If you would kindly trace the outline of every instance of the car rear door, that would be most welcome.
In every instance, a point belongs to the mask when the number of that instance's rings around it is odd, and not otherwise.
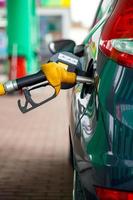
[[[93,86],[90,87],[87,85],[78,84],[73,90],[72,106],[70,130],[72,135],[72,140],[74,148],[74,152],[76,157],[77,162],[79,163],[79,167],[83,168],[83,165],[80,165],[81,161],[81,160],[87,162],[84,160],[88,159],[87,151],[87,147],[88,143],[93,135],[94,134],[97,123],[97,111],[98,103],[97,99],[96,90]],[[102,0],[99,5],[93,25],[88,36],[84,41],[85,46],[84,53],[84,54],[81,60],[82,60],[82,64],[83,70],[87,71],[89,77],[94,78],[96,66],[97,61],[98,49],[99,40],[101,32],[103,25],[110,14],[114,6],[113,2],[117,2],[114,0]]]

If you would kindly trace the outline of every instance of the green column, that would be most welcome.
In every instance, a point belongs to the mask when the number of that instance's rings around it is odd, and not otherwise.
[[[37,22],[35,8],[35,0],[16,0],[10,1],[12,0],[7,0],[7,16],[8,24],[7,28],[8,42],[8,52],[9,56],[15,55],[16,56],[23,56],[26,58],[27,64],[27,73],[34,73],[37,69],[37,65],[35,61],[36,59],[35,53],[37,48]]]

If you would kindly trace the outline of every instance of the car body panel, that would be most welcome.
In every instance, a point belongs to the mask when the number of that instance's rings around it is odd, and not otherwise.
[[[97,199],[95,191],[95,186],[99,186],[108,188],[112,188],[129,191],[133,191],[133,148],[132,144],[133,140],[133,125],[132,121],[133,117],[133,99],[132,95],[133,91],[133,70],[120,65],[104,55],[99,48],[99,40],[103,26],[113,10],[117,2],[116,0],[110,1],[104,13],[101,6],[104,0],[102,0],[100,5],[91,30],[88,36],[84,41],[85,46],[84,55],[82,58],[83,70],[87,71],[89,77],[93,78],[95,75],[96,83],[96,87],[91,89],[86,85],[79,84],[73,89],[72,96],[72,101],[70,123],[70,129],[75,160],[75,167],[79,174],[86,198]],[[95,74],[91,72],[95,70]]]

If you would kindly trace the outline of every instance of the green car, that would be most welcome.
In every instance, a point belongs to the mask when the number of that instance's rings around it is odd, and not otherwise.
[[[74,177],[73,200],[133,200],[133,0],[101,0],[96,16],[89,34],[82,45],[75,47],[75,51],[81,57],[83,70],[88,72],[88,77],[95,79],[96,87],[85,84],[79,84],[73,89],[72,96],[70,123],[70,134],[71,156],[74,169]]]
[[[64,80],[68,83],[67,77],[68,63],[78,66],[79,61],[72,56],[77,56],[81,63],[80,70],[86,74],[84,83],[80,76],[80,83],[76,84],[76,70],[72,67],[71,71],[75,78],[69,82],[73,88],[71,98],[71,108],[69,132],[70,134],[70,156],[74,174],[73,195],[73,200],[133,200],[133,0],[101,0],[96,16],[88,36],[81,45],[76,46],[74,41],[68,40],[55,41],[49,45],[51,52],[56,53],[60,51],[65,51],[65,54],[61,54],[60,60],[67,61],[67,69],[62,67],[58,68],[53,68],[59,58],[59,54],[56,54],[50,59],[51,63],[49,69],[48,64],[43,66],[42,70],[35,74],[14,81],[10,81],[5,84],[0,84],[0,95],[42,82],[47,80],[50,73],[50,81],[34,87],[28,90],[24,89],[24,94],[26,98],[25,105],[22,107],[20,100],[18,103],[20,110],[24,113],[29,111],[47,102],[57,96],[60,88],[67,89],[66,85],[60,85],[64,83],[61,76],[64,72]],[[50,84],[57,89],[55,95],[42,102],[37,104],[31,97],[30,91],[39,87],[44,87]],[[92,80],[90,85],[86,80]],[[31,107],[27,107],[29,103]]]

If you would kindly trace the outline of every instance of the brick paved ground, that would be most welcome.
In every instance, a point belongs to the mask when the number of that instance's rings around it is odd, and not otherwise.
[[[41,107],[27,114],[21,114],[16,105],[18,97],[14,96],[4,97],[0,97],[0,200],[72,200],[72,171],[68,161],[68,124],[67,115],[66,92],[62,92],[64,93],[48,104]]]

